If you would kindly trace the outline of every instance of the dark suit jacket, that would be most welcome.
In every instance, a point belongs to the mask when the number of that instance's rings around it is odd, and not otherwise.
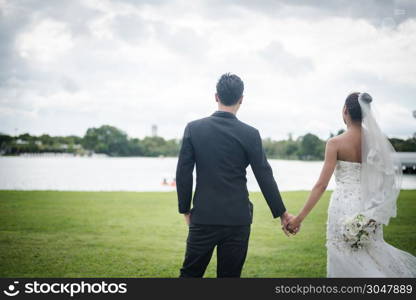
[[[176,179],[179,209],[180,214],[191,212],[191,223],[196,224],[225,225],[246,225],[251,224],[253,207],[250,201],[246,183],[246,169],[249,163],[274,218],[281,216],[286,210],[282,200],[270,166],[266,158],[262,145],[262,141],[258,130],[238,120],[234,114],[223,111],[217,111],[211,116],[188,123],[185,129],[177,166]],[[193,199],[193,207],[191,210],[191,204],[193,184],[193,170],[196,163],[196,187]]]

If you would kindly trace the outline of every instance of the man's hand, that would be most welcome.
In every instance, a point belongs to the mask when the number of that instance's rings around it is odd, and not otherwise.
[[[184,216],[186,225],[189,226],[190,224],[190,220],[191,214],[189,213],[185,213]]]
[[[288,237],[290,233],[293,233],[289,231],[288,232],[287,226],[289,222],[294,216],[286,212],[280,217],[281,219],[281,223],[283,232],[284,232]]]
[[[286,228],[291,234],[295,234],[299,232],[302,220],[298,217],[300,216],[295,216],[291,218],[286,225]]]

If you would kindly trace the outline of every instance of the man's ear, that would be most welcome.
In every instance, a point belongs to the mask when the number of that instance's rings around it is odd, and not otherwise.
[[[219,98],[217,93],[215,93],[215,98],[216,102],[219,102]]]
[[[243,97],[245,96],[241,96],[240,100],[239,101],[240,106],[241,105],[243,101]]]

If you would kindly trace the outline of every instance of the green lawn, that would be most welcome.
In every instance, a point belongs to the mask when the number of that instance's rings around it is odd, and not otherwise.
[[[176,193],[102,192],[0,191],[0,277],[177,277],[184,253],[187,230],[182,218],[177,212]],[[254,218],[248,255],[243,272],[243,277],[324,277],[326,273],[326,252],[325,248],[326,214],[330,192],[326,194],[304,224],[301,233],[294,237],[288,238],[281,232],[279,220],[273,220],[261,193],[252,193],[251,198],[255,205]],[[398,203],[398,215],[385,230],[385,239],[391,244],[416,255],[416,229],[414,220],[416,216],[416,191],[402,191]],[[289,212],[297,213],[307,196],[308,192],[287,192],[282,194]],[[215,255],[205,275],[209,277],[215,276]]]

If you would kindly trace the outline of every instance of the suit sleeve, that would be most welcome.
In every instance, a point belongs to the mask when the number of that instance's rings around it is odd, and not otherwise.
[[[181,147],[178,160],[176,172],[176,186],[177,190],[178,202],[179,213],[188,213],[190,209],[192,197],[193,181],[193,171],[195,163],[194,151],[192,146],[190,133],[189,124],[188,124],[185,129]]]
[[[253,144],[249,148],[248,154],[251,167],[262,192],[262,193],[265,198],[274,218],[280,217],[286,210],[283,202],[277,185],[273,176],[273,172],[268,162],[262,145],[262,141],[258,130],[256,130],[253,140]]]

